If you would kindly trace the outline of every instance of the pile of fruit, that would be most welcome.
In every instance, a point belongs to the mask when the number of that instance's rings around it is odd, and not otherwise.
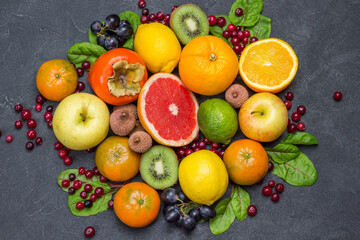
[[[160,12],[151,15],[144,0],[139,0],[138,5],[142,10],[142,17],[131,11],[108,15],[104,21],[95,21],[89,27],[89,42],[78,43],[70,48],[67,55],[69,61],[58,59],[47,61],[38,69],[36,84],[40,94],[36,98],[35,110],[40,111],[45,100],[60,102],[53,115],[53,107],[48,104],[44,118],[58,140],[54,145],[65,165],[71,165],[73,160],[68,154],[74,150],[96,151],[94,169],[67,169],[58,175],[58,184],[68,195],[68,208],[74,215],[81,216],[93,215],[111,208],[122,222],[131,227],[145,227],[156,219],[160,210],[162,200],[165,220],[189,231],[194,230],[197,224],[208,220],[212,234],[219,234],[227,230],[235,219],[242,222],[247,215],[255,216],[258,210],[251,202],[249,194],[239,186],[261,184],[268,171],[294,186],[310,186],[317,181],[317,173],[313,164],[307,156],[299,150],[299,145],[317,145],[316,137],[304,132],[305,124],[299,121],[306,111],[305,106],[298,106],[296,112],[291,114],[292,124],[288,115],[294,96],[293,92],[287,92],[284,101],[274,94],[286,89],[294,79],[298,66],[298,59],[290,45],[280,39],[270,38],[270,19],[260,14],[263,6],[262,0],[235,1],[228,15],[207,16],[198,6],[191,4],[173,7],[171,15]],[[27,137],[41,146],[43,139],[36,134],[37,121],[32,118],[32,112],[18,103],[15,107],[28,127]],[[272,202],[278,202],[285,185],[271,180],[262,190],[263,196],[271,196]],[[260,142],[271,142],[281,137],[287,128],[289,135],[273,148],[264,148]],[[77,80],[88,70],[88,82],[95,94],[81,93],[85,88],[85,83]],[[209,96],[223,94],[223,98],[210,98],[199,104],[195,94]],[[232,141],[239,129],[248,139]],[[85,228],[85,235],[91,237],[96,233],[92,226]],[[223,198],[230,182],[232,190],[229,198]],[[140,173],[144,182],[129,182]],[[34,149],[34,142],[30,141],[25,145],[28,150]],[[233,83],[239,73],[244,84]],[[24,123],[17,119],[14,126],[19,130]],[[338,101],[343,95],[337,91],[333,98]],[[179,77],[171,73],[176,66],[179,71]],[[13,141],[12,135],[7,135],[6,142]]]

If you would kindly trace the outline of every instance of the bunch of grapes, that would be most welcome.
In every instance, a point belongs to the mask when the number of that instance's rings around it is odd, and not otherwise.
[[[133,35],[133,30],[130,24],[127,20],[120,20],[119,16],[115,14],[110,14],[112,15],[107,16],[105,22],[96,21],[91,24],[90,28],[92,33],[97,34],[97,44],[109,50],[117,48],[122,47],[125,42]]]
[[[164,216],[166,221],[170,223],[175,223],[175,225],[180,226],[187,230],[191,231],[195,229],[197,222],[201,219],[208,219],[216,217],[216,211],[211,206],[205,205],[199,205],[194,203],[190,201],[182,191],[177,191],[173,188],[167,188],[162,192],[161,196],[161,200],[165,203],[165,207],[163,209]],[[194,204],[197,207],[191,208]]]

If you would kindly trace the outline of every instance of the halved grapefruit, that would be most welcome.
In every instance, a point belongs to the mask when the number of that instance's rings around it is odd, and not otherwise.
[[[194,94],[186,88],[186,87],[178,77],[172,74],[166,73],[158,73],[150,77],[141,90],[138,100],[138,110],[139,120],[148,133],[152,136],[154,140],[163,145],[177,147],[186,145],[193,141],[199,132],[199,128],[197,118],[197,113],[199,106],[196,98]]]

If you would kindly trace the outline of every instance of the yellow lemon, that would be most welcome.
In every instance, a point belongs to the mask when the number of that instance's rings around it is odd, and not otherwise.
[[[150,72],[155,73],[162,72],[171,73],[178,63],[180,58],[181,51],[181,47],[179,42],[174,32],[168,27],[160,23],[152,23],[148,24],[141,24],[138,28],[135,36],[134,43],[134,47],[136,52],[142,57],[145,62],[147,68]]]
[[[179,167],[179,182],[182,190],[189,199],[197,203],[204,204],[212,204],[223,196],[227,188],[229,180],[228,174],[224,163],[218,155],[208,150],[200,150],[189,155],[182,160]]]

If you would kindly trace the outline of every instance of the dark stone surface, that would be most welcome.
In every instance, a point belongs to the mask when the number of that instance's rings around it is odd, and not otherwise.
[[[275,204],[261,195],[261,187],[257,185],[245,188],[250,194],[252,203],[258,207],[257,217],[248,217],[242,222],[235,221],[227,232],[219,236],[212,236],[207,223],[201,224],[190,234],[172,225],[166,224],[162,215],[150,226],[140,229],[133,229],[122,224],[111,210],[89,217],[75,217],[66,209],[67,195],[56,184],[56,176],[66,168],[52,146],[56,140],[51,130],[47,129],[42,117],[44,109],[40,114],[33,110],[37,93],[35,78],[37,70],[43,62],[58,58],[66,59],[67,50],[74,44],[88,40],[88,27],[92,21],[105,18],[108,14],[131,10],[140,13],[136,0],[110,1],[0,0],[0,129],[4,135],[0,139],[0,188],[1,204],[0,239],[84,239],[83,231],[86,226],[93,225],[97,231],[94,239],[300,239],[360,239],[359,179],[360,159],[359,117],[360,63],[359,24],[360,1],[312,0],[301,1],[285,0],[265,0],[263,14],[272,19],[272,36],[285,40],[293,47],[299,58],[299,69],[295,79],[288,89],[294,92],[292,113],[297,105],[306,105],[307,111],[302,119],[308,131],[318,138],[319,146],[301,148],[312,160],[318,171],[318,182],[311,187],[294,187],[287,184],[279,202]],[[21,118],[12,108],[18,102],[23,103],[26,108],[30,108],[39,124],[36,130],[44,140],[44,144],[31,152],[25,151],[26,127],[16,131],[14,121]],[[227,14],[234,1],[209,1],[194,1],[208,14]],[[83,166],[89,168],[94,166],[94,154],[82,152],[71,152],[74,162],[72,168]],[[189,1],[172,1],[148,0],[147,7],[153,12],[161,11],[169,12],[173,5],[181,5]],[[343,91],[343,99],[340,103],[333,100],[332,94],[338,90]],[[10,144],[5,143],[5,137],[8,133],[14,135],[14,141]],[[264,180],[273,179],[277,182],[284,182],[270,173]],[[91,92],[86,75],[79,80],[86,82],[86,91]],[[57,106],[55,102],[47,102],[43,105]],[[278,93],[282,100],[285,93]],[[237,138],[244,137],[238,133]]]

